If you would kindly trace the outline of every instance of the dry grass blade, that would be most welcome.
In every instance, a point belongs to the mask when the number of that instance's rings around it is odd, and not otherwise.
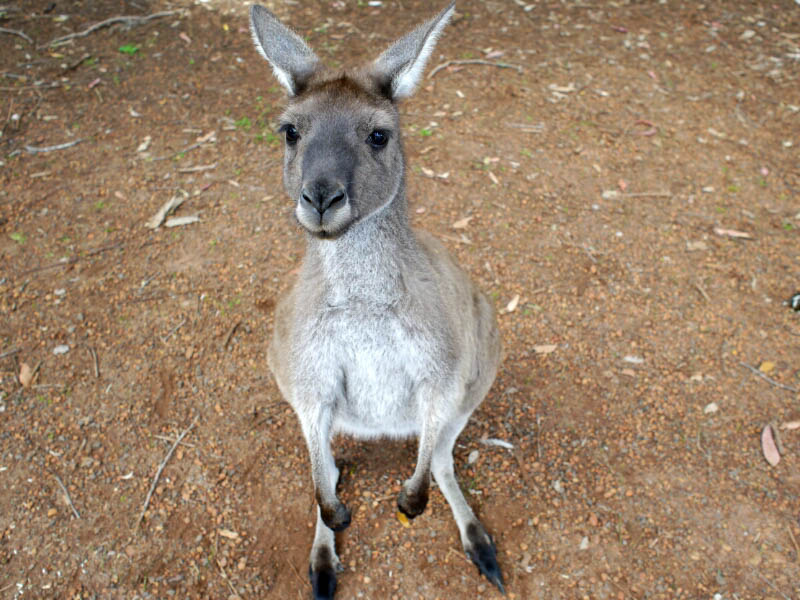
[[[66,487],[58,475],[51,473],[56,480],[61,489],[68,504],[71,509],[73,514],[77,519],[81,518],[78,512],[73,503],[70,495]]]

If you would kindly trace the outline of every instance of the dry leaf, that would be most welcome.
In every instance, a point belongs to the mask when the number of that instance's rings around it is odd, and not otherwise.
[[[33,371],[30,366],[26,363],[22,363],[20,367],[19,381],[22,386],[26,388],[30,385],[33,377]]]
[[[421,167],[421,170],[424,175],[428,177],[432,178],[436,175],[432,169],[424,167]]]
[[[499,183],[499,181],[492,171],[488,171],[488,175],[493,184],[498,185]]]
[[[765,458],[771,466],[776,466],[780,460],[780,455],[775,440],[771,425],[767,424],[762,431],[761,437],[762,451]]]
[[[239,538],[239,534],[237,532],[230,530],[222,528],[223,529],[219,529],[219,535],[228,539],[235,540]]]
[[[138,153],[142,153],[147,151],[150,145],[152,140],[151,136],[147,135],[143,140],[137,148],[136,151]]]
[[[410,527],[410,524],[408,519],[405,514],[400,511],[399,510],[396,514],[396,516],[397,520],[406,528]]]
[[[516,294],[507,305],[505,308],[505,312],[508,313],[512,312],[517,308],[520,298],[520,294]]]
[[[734,230],[716,227],[713,230],[716,235],[740,239],[753,239],[753,237],[750,233]]]
[[[767,374],[773,371],[775,367],[775,363],[771,361],[763,361],[760,365],[758,370],[764,373]]]
[[[796,421],[792,421],[784,423],[779,427],[782,429],[791,430],[800,429],[800,420]]]
[[[474,216],[467,216],[453,223],[452,228],[457,229],[462,229],[467,227],[472,219],[474,219]]]
[[[544,345],[537,345],[533,346],[533,350],[538,354],[548,354],[554,352],[557,348],[557,344],[546,344]]]

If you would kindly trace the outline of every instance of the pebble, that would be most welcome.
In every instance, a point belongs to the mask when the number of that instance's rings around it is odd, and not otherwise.
[[[70,351],[70,347],[67,345],[59,345],[54,348],[53,347],[52,353],[55,355],[60,355],[65,354]]]
[[[479,456],[479,451],[477,450],[473,450],[469,453],[468,458],[468,464],[470,465],[474,464],[477,460]]]

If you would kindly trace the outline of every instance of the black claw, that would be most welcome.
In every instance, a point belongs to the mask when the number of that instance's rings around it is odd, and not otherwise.
[[[333,600],[337,583],[335,571],[330,565],[326,565],[314,571],[309,565],[309,578],[311,583],[313,596],[313,600]]]
[[[472,549],[467,551],[467,555],[478,568],[481,573],[505,595],[505,591],[503,577],[497,559],[497,552],[493,541],[488,534],[480,535],[480,531],[477,526],[469,525],[467,531],[468,537],[472,545]]]

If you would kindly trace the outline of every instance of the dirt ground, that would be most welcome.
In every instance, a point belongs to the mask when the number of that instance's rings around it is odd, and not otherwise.
[[[785,303],[800,287],[800,8],[795,1],[609,2],[459,0],[458,13],[433,54],[424,84],[402,108],[413,222],[441,237],[497,305],[506,353],[497,381],[458,441],[455,464],[469,499],[496,539],[510,598],[800,598],[800,430],[780,427],[800,418],[800,315]],[[281,399],[264,361],[273,307],[301,260],[304,243],[280,184],[281,143],[272,128],[284,96],[248,37],[244,7],[230,1],[198,7],[164,2],[25,0],[0,6],[0,27],[28,35],[0,32],[0,598],[305,598],[315,508],[305,447],[295,416]],[[343,560],[338,598],[499,598],[463,554],[448,506],[435,489],[426,513],[406,527],[395,517],[395,498],[415,459],[415,443],[360,443],[338,439],[335,452],[346,466],[340,496],[353,510],[353,523],[337,540]],[[266,3],[304,35],[330,67],[369,58],[438,7],[418,0]],[[144,224],[173,196],[185,198],[175,217],[198,216],[200,222],[151,230]],[[180,10],[142,23],[117,23],[49,47],[49,41],[119,15],[144,15]],[[782,460],[771,467],[762,456],[760,432],[770,422],[781,437]],[[155,476],[180,433],[188,431],[161,472],[141,523],[139,518]],[[479,60],[493,64],[453,64],[432,73],[445,60]]]

